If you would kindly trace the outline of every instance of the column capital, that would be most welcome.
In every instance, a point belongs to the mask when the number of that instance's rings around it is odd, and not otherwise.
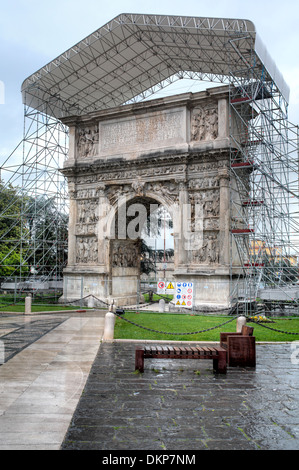
[[[218,170],[218,176],[220,180],[224,179],[229,180],[230,177],[229,170],[228,168],[221,168],[219,169]]]

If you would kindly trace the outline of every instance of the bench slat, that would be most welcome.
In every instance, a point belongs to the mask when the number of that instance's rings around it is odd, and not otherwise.
[[[171,359],[213,359],[213,366],[216,371],[222,373],[226,373],[226,350],[219,346],[213,347],[209,347],[205,346],[201,347],[197,346],[196,347],[170,346],[155,346],[151,345],[136,349],[135,358],[135,370],[144,371],[144,358]]]

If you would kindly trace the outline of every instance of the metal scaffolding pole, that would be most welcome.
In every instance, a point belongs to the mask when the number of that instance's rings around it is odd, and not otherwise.
[[[68,130],[62,123],[45,112],[37,111],[25,104],[24,109],[24,131],[23,140],[2,165],[1,172],[2,180],[0,188],[0,197],[4,202],[7,198],[8,204],[1,204],[0,217],[1,228],[0,243],[1,258],[0,263],[2,281],[8,282],[12,279],[17,282],[17,290],[20,292],[29,286],[31,291],[36,289],[38,283],[46,284],[55,290],[62,281],[62,272],[66,263],[67,249],[68,197],[66,181],[59,170],[67,157],[68,147]]]
[[[282,95],[269,75],[258,65],[253,48],[246,57],[240,50],[240,66],[245,67],[247,71],[240,80],[238,70],[231,68],[230,98],[231,180],[231,243],[237,247],[239,258],[237,262],[231,258],[231,302],[247,314],[255,313],[258,299],[287,301],[297,304],[296,292],[293,285],[298,281],[299,244],[296,235],[298,231],[298,161],[297,154],[298,144],[295,127],[287,121],[287,105]],[[238,42],[242,40],[241,34],[236,38],[230,39],[227,46],[238,52]]]

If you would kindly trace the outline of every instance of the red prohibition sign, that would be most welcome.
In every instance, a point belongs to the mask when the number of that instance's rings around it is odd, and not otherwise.
[[[158,285],[159,288],[164,288],[165,287],[165,283],[163,282],[159,282]]]
[[[189,294],[192,293],[192,289],[188,289],[187,291]]]

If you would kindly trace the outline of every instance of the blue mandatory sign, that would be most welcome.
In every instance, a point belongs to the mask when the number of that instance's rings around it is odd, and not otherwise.
[[[181,295],[177,295],[176,298],[179,299],[181,298]]]
[[[187,283],[183,283],[183,287],[186,287],[187,285]]]
[[[177,287],[181,287],[181,283],[177,283]]]
[[[179,293],[181,293],[181,289],[178,288],[177,291]]]

